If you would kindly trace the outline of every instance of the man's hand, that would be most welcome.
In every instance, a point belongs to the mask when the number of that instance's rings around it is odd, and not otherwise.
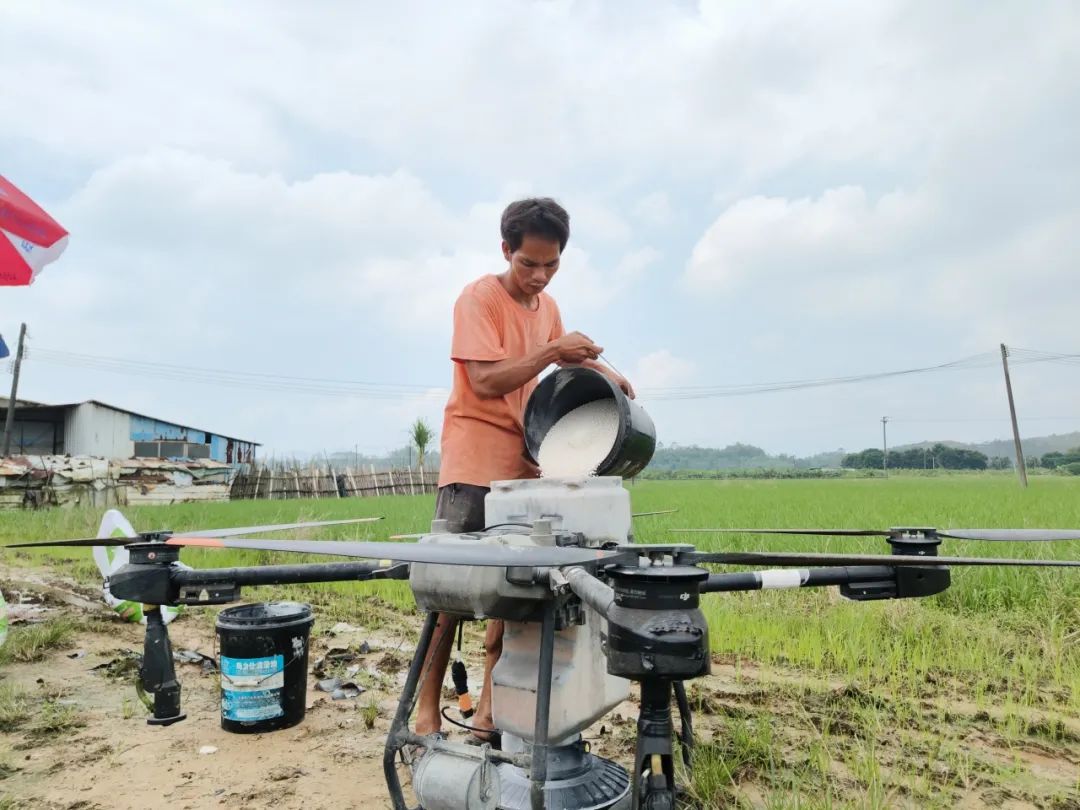
[[[629,399],[636,399],[636,394],[630,382],[626,378],[621,375],[615,373],[611,375],[611,379],[615,382]]]
[[[589,337],[579,332],[571,332],[555,340],[552,344],[557,354],[559,363],[566,364],[580,364],[588,360],[596,360],[604,349],[592,342]]]

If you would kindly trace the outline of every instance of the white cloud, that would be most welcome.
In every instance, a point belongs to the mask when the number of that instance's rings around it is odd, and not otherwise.
[[[671,223],[674,217],[672,205],[668,194],[663,191],[657,191],[648,194],[640,199],[633,207],[633,214],[646,225],[657,227],[665,226]]]
[[[373,8],[338,3],[316,14],[281,3],[240,4],[202,9],[115,3],[107,6],[7,4],[0,16],[9,43],[0,59],[5,72],[36,77],[4,87],[5,133],[47,145],[59,153],[101,162],[167,144],[263,168],[311,161],[297,133],[328,139],[348,154],[370,149],[415,168],[448,166],[498,180],[530,163],[551,177],[613,170],[615,184],[664,168],[681,178],[717,168],[751,178],[804,161],[900,165],[958,129],[975,138],[981,129],[967,112],[1029,109],[1030,87],[1067,87],[1076,66],[1076,9],[1071,3],[1043,4],[1036,15],[982,7],[967,16],[897,3],[826,3],[811,14],[777,4],[629,4],[613,26],[608,5],[600,2],[483,2],[467,15],[454,8],[404,3]]]
[[[661,252],[650,246],[626,253],[619,261],[615,268],[615,276],[622,280],[624,284],[628,284],[641,278],[649,268],[662,258]]]
[[[653,351],[639,358],[635,367],[632,381],[636,389],[644,393],[650,390],[673,387],[691,383],[697,367],[693,361],[675,355],[665,348]]]
[[[854,276],[893,264],[896,247],[905,245],[919,228],[926,228],[935,212],[930,201],[898,191],[871,201],[862,187],[846,186],[827,190],[817,199],[790,199],[758,196],[738,201],[725,210],[713,223],[693,249],[686,275],[687,281],[697,289],[730,289],[746,283],[793,283],[800,287],[819,283],[823,276]]]
[[[586,198],[577,198],[571,194],[563,203],[571,214],[571,240],[579,232],[587,235],[592,242],[612,243],[618,245],[626,243],[630,238],[632,233],[630,228],[623,218],[610,207],[602,205]]]
[[[1069,341],[1069,312],[1080,308],[1080,292],[1070,260],[1080,247],[1080,204],[1045,219],[1011,221],[974,227],[955,189],[925,188],[912,193],[895,191],[872,200],[862,188],[848,186],[829,189],[816,199],[755,197],[735,202],[716,219],[694,247],[683,280],[695,292],[752,300],[766,295],[775,315],[798,310],[801,319],[846,317],[853,326],[861,321],[925,323],[941,320],[965,328],[973,342],[996,341],[1017,311],[1041,313],[1022,327],[1029,339]]]
[[[96,287],[98,294],[71,303],[85,314],[107,297],[115,304],[133,305],[150,284],[167,291],[171,303],[200,309],[209,316],[233,311],[237,300],[279,312],[287,305],[301,309],[320,306],[328,320],[363,316],[402,332],[445,334],[450,327],[446,309],[467,282],[504,266],[498,251],[498,204],[479,205],[461,215],[449,208],[412,174],[360,175],[341,171],[290,182],[277,175],[238,170],[230,164],[173,149],[118,161],[98,171],[58,214],[76,236],[71,262],[80,261],[79,273],[58,266],[57,281]],[[557,283],[573,295],[576,307],[588,309],[606,305],[636,279],[653,257],[648,250],[628,253],[622,262],[607,271],[592,266],[588,252],[575,245],[569,247]]]

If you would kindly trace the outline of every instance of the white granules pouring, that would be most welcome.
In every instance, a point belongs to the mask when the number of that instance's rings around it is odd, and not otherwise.
[[[611,451],[618,436],[619,416],[615,399],[599,399],[581,406],[567,413],[554,424],[542,440],[538,455],[542,477],[568,477],[592,475]]]

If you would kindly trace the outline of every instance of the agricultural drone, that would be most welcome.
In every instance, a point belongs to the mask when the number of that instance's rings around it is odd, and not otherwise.
[[[159,606],[224,604],[238,599],[243,586],[335,581],[408,580],[418,606],[427,614],[386,741],[383,767],[394,810],[408,809],[394,759],[408,745],[423,753],[413,763],[412,789],[423,810],[599,810],[603,808],[674,810],[676,803],[672,702],[680,708],[678,736],[687,765],[692,764],[693,731],[684,683],[710,671],[709,629],[698,602],[705,593],[838,585],[843,596],[858,601],[931,596],[950,587],[950,566],[981,565],[1080,567],[1080,561],[951,557],[937,555],[942,540],[1043,541],[1080,539],[1078,530],[997,530],[900,527],[883,530],[819,529],[705,529],[700,531],[884,537],[892,548],[884,555],[733,552],[703,552],[688,544],[642,544],[634,541],[628,493],[618,476],[496,482],[486,501],[486,530],[470,534],[452,534],[440,520],[415,543],[249,539],[243,535],[369,520],[245,527],[179,534],[161,530],[130,537],[18,544],[22,546],[126,546],[130,560],[108,579],[113,596],[145,604],[147,621],[141,684],[153,697],[151,724],[168,725],[184,719],[167,630]],[[503,737],[500,751],[411,733],[409,723],[426,656],[436,631],[436,614],[505,620],[504,652],[492,675],[495,725]],[[631,680],[640,684],[640,710],[632,771],[590,753],[580,733],[627,699]],[[192,570],[178,561],[181,549],[188,546],[297,552],[355,558],[359,561]],[[713,573],[704,564],[779,566],[772,570]]]

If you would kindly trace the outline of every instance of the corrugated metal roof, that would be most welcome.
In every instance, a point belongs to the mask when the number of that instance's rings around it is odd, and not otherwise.
[[[45,406],[45,403],[23,399],[16,399],[16,407],[30,407]],[[0,408],[6,409],[10,402],[10,397],[0,397]]]
[[[194,426],[112,405],[99,400],[93,399],[81,402],[49,404],[19,399],[15,402],[17,408],[72,408],[85,404],[93,404],[116,411],[165,423],[179,427],[197,431],[256,446],[262,446],[261,443]],[[8,400],[0,397],[0,408],[6,408]]]

